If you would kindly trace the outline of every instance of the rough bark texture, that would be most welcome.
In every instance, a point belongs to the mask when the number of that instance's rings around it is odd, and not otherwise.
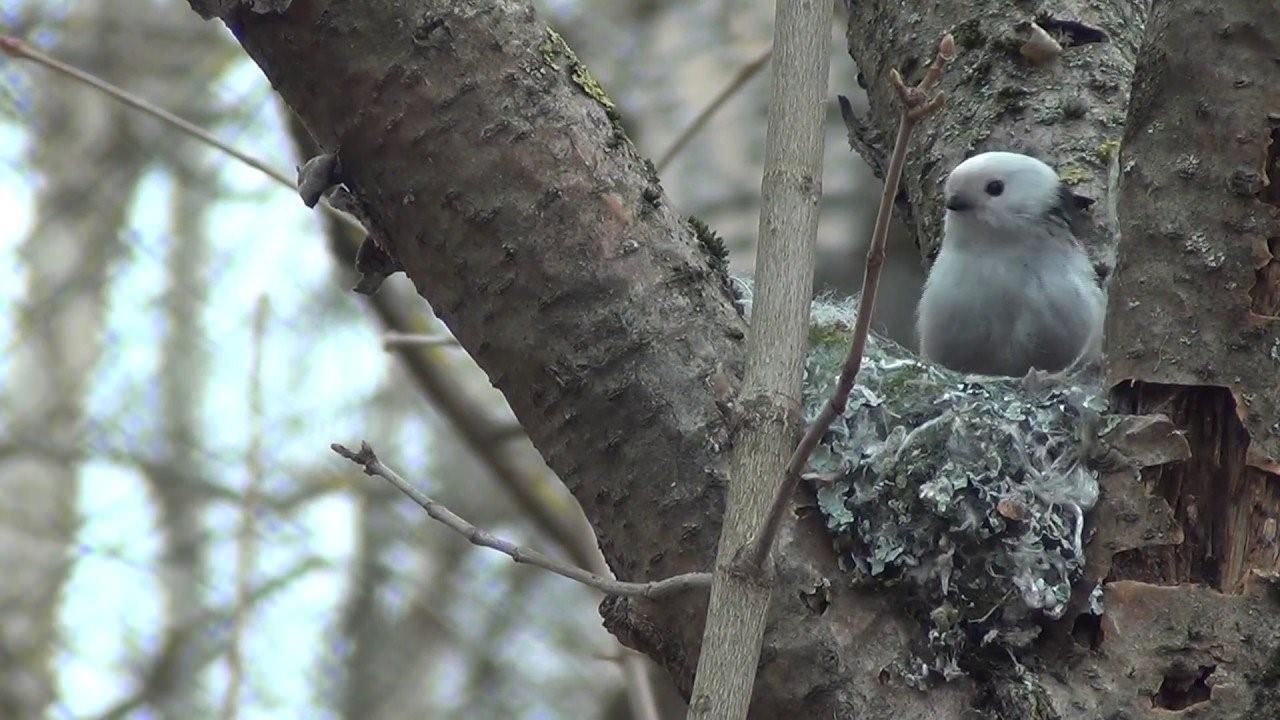
[[[730,485],[702,649],[687,717],[726,719],[747,717],[772,589],[771,578],[745,573],[734,565],[740,552],[761,530],[795,444],[793,434],[798,424],[814,272],[814,251],[822,186],[825,104],[830,48],[828,0],[778,1],[776,11],[767,134],[752,319],[739,409],[742,419],[730,462]]]
[[[1053,166],[1077,194],[1093,200],[1092,218],[1098,229],[1089,242],[1096,259],[1110,265],[1113,249],[1114,215],[1108,211],[1112,175],[1124,121],[1130,85],[1149,0],[1062,0],[1058,2],[987,0],[959,3],[899,2],[895,0],[846,0],[850,52],[864,77],[871,108],[862,136],[864,153],[878,171],[891,143],[897,112],[887,72],[896,65],[910,83],[917,81],[931,58],[929,42],[948,30],[954,34],[960,53],[939,85],[949,98],[946,107],[915,133],[904,174],[899,206],[925,257],[935,256],[940,239],[943,212],[940,188],[951,168],[970,155],[989,150],[1012,150],[1038,156]],[[1031,23],[1035,22],[1060,37],[1065,51],[1056,61],[1037,66],[1021,54],[1020,48],[1031,36]]]
[[[1168,582],[1200,581],[1228,592],[1240,592],[1250,569],[1280,569],[1280,552],[1275,544],[1280,498],[1280,317],[1270,300],[1280,287],[1274,269],[1280,266],[1280,212],[1275,199],[1278,113],[1275,58],[1280,56],[1279,6],[1243,1],[1157,5],[1135,88],[1122,159],[1121,227],[1124,234],[1108,317],[1108,376],[1114,384],[1129,381],[1118,394],[1138,411],[1165,411],[1188,427],[1195,458],[1149,479],[1174,504],[1189,536],[1185,545],[1131,559],[1133,576]],[[1192,195],[1196,202],[1169,201]]]
[[[709,566],[725,497],[724,461],[744,330],[712,265],[681,217],[669,207],[652,172],[619,132],[599,88],[524,2],[430,2],[295,0],[282,14],[233,8],[228,25],[325,147],[339,150],[348,182],[420,290],[509,400],[534,441],[582,504],[618,577],[636,581]],[[964,4],[851,3],[850,44],[870,83],[873,128],[892,128],[892,104],[882,78],[890,64],[904,67],[910,80],[942,31],[956,27],[964,53],[944,84],[952,103],[917,139],[904,184],[918,238],[927,249],[937,244],[938,181],[968,150],[1010,146],[1046,154],[1080,192],[1098,200],[1094,218],[1111,230],[1109,181],[1147,2],[1063,0],[1048,10],[1106,31],[1108,42],[1078,42],[1050,66],[1032,66],[1018,52],[1019,18],[1033,20],[1038,4],[988,1]],[[785,525],[777,551],[779,566],[751,712],[758,717],[956,718],[970,705],[973,687],[962,680],[922,694],[880,680],[882,668],[901,658],[916,630],[888,598],[849,587],[816,520]],[[1151,670],[1129,671],[1121,655],[1055,663],[1031,693],[998,681],[988,693],[1003,710],[988,717],[1095,717],[1086,708],[1121,708],[1139,718],[1152,707]],[[687,691],[696,659],[706,598],[688,597],[660,604],[620,600],[605,602],[605,622],[620,638],[663,662]],[[1227,601],[1204,589],[1168,601],[1186,619],[1218,604],[1254,621],[1227,650],[1243,664],[1223,670],[1234,683],[1274,639],[1261,592]],[[1155,667],[1169,641],[1159,616],[1138,613],[1166,602],[1159,588],[1118,584],[1116,599],[1136,630],[1122,646]],[[1128,524],[1129,508],[1145,509],[1154,524],[1172,512],[1122,482],[1112,524]],[[1157,682],[1154,697],[1192,696],[1204,679],[1198,665],[1175,672],[1167,693]],[[1084,696],[1079,710],[1074,699],[1099,671],[1118,676]],[[1261,39],[1250,36],[1241,45],[1266,58]],[[1058,25],[1085,39],[1098,37],[1077,25]],[[1168,527],[1151,537],[1171,540],[1177,533]],[[1181,644],[1212,653],[1203,640]]]
[[[1265,299],[1275,293],[1270,242],[1280,235],[1280,213],[1266,188],[1274,179],[1275,61],[1280,55],[1280,6],[1248,0],[1155,3],[1137,69],[1120,158],[1118,262],[1111,287],[1107,332],[1107,371],[1119,410],[1166,413],[1185,433],[1190,459],[1149,469],[1142,474],[1147,486],[1172,507],[1178,532],[1159,547],[1136,547],[1115,557],[1106,591],[1106,614],[1095,638],[1104,652],[1081,659],[1080,669],[1097,683],[1049,689],[1080,717],[1164,717],[1169,710],[1207,718],[1277,717],[1280,711],[1274,688],[1280,668],[1280,596],[1273,582],[1279,568],[1275,526],[1280,512],[1276,457],[1280,442],[1280,328]]]
[[[738,382],[744,326],[708,256],[680,215],[668,205],[650,168],[619,132],[582,67],[522,2],[402,4],[388,0],[358,4],[296,0],[283,15],[239,10],[228,24],[312,133],[331,149],[340,147],[345,174],[423,294],[506,396],[542,453],[579,499],[617,576],[631,581],[710,567],[725,499],[724,456],[729,434],[728,406]],[[840,572],[817,522],[783,529],[777,553],[781,561],[752,713],[765,718],[784,712],[847,713],[856,707],[866,718],[954,717],[965,703],[963,686],[924,696],[876,682],[877,672],[898,657],[913,629],[894,612],[892,600],[834,587],[828,615],[812,611],[802,598]],[[613,599],[604,605],[605,622],[616,635],[663,663],[688,692],[697,658],[706,599],[690,595],[661,604]]]
[[[1274,185],[1277,117],[1274,58],[1280,57],[1280,41],[1272,30],[1280,21],[1280,6],[1239,2],[1163,4],[1156,6],[1137,79],[1122,157],[1121,226],[1124,236],[1112,291],[1108,328],[1108,374],[1121,400],[1140,412],[1164,411],[1187,428],[1194,455],[1191,461],[1148,477],[1153,487],[1173,503],[1187,532],[1186,544],[1128,558],[1127,575],[1161,582],[1201,582],[1228,592],[1241,592],[1250,569],[1280,570],[1276,538],[1280,493],[1275,474],[1280,468],[1280,319],[1265,299],[1276,294],[1273,250],[1280,242],[1280,210],[1268,189]],[[1196,203],[1168,202],[1194,193]]]

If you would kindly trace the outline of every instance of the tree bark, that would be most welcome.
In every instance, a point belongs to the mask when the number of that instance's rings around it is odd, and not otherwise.
[[[1107,323],[1107,374],[1120,410],[1167,413],[1186,434],[1191,456],[1186,462],[1151,468],[1143,474],[1148,488],[1168,502],[1185,537],[1181,543],[1134,549],[1116,557],[1108,587],[1103,649],[1133,670],[1105,682],[1103,692],[1075,692],[1074,702],[1098,715],[1139,706],[1143,712],[1196,706],[1204,717],[1277,717],[1280,701],[1274,689],[1280,664],[1280,606],[1265,579],[1280,570],[1275,528],[1280,516],[1280,374],[1280,315],[1272,301],[1280,292],[1280,215],[1273,189],[1278,181],[1275,59],[1280,56],[1280,5],[1243,0],[1195,1],[1154,5],[1136,74],[1120,159],[1119,226],[1121,237]],[[1108,678],[1115,666],[1095,659],[1086,670]],[[1141,699],[1127,707],[1122,697]]]
[[[658,180],[614,124],[578,65],[523,2],[418,4],[410,16],[403,4],[386,0],[355,5],[322,0],[297,0],[282,14],[236,8],[226,22],[288,103],[329,149],[340,148],[345,175],[418,288],[507,398],[543,455],[577,497],[598,535],[604,554],[619,579],[640,580],[711,568],[724,505],[729,419],[724,410],[736,394],[745,329],[707,250],[663,196]],[[791,713],[838,715],[857,709],[865,718],[955,717],[968,701],[966,686],[950,686],[926,696],[879,683],[878,671],[899,658],[914,629],[888,598],[857,591],[840,582],[833,551],[816,518],[783,528],[776,547],[778,582],[769,616],[752,711],[759,718]],[[707,598],[690,596],[659,603],[612,598],[601,607],[606,624],[622,641],[660,661],[688,694],[696,662]],[[803,598],[835,577],[825,614],[812,610]]]
[[[830,5],[822,0],[778,1],[776,11],[770,96],[752,318],[743,383],[739,401],[740,423],[731,455],[728,503],[718,549],[704,637],[688,714],[689,718],[745,718],[750,704],[772,587],[772,568],[759,575],[742,566],[740,554],[761,529],[795,443],[794,434],[798,423],[814,271],[814,250],[821,193],[827,75],[830,56]]]
[[[725,459],[744,331],[713,264],[612,118],[610,105],[579,63],[523,2],[421,2],[412,7],[389,0],[353,4],[319,0],[235,3],[227,24],[316,137],[341,156],[345,178],[416,285],[509,401],[536,444],[582,504],[618,577],[642,581],[710,566],[725,498]],[[899,64],[913,82],[920,40],[953,28],[963,52],[943,82],[950,104],[918,137],[903,181],[910,225],[926,251],[935,246],[941,214],[936,190],[941,177],[968,151],[1002,146],[1038,151],[1095,204],[1095,252],[1106,261],[1112,245],[1118,143],[1148,2],[1063,0],[1044,24],[1072,38],[1056,63],[1033,65],[1017,52],[1037,8],[993,1],[930,7],[870,0],[849,3],[851,49],[869,83],[872,111],[864,141],[873,159],[896,115],[883,73]],[[882,669],[902,657],[917,628],[900,614],[892,598],[850,588],[816,520],[784,526],[777,550],[778,578],[759,666],[752,712],[757,717],[955,718],[973,701],[973,685],[961,680],[922,694],[880,681]],[[1218,601],[1198,589],[1179,596],[1139,583],[1114,583],[1117,617],[1145,631],[1124,636],[1107,662],[1045,654],[1068,681],[1050,680],[1030,711],[992,717],[1092,717],[1076,705],[1123,707],[1142,718],[1162,691],[1158,608],[1180,596],[1176,618],[1186,631]],[[626,642],[660,660],[688,691],[702,633],[705,598],[685,597],[662,603],[612,599],[602,606],[607,626]],[[1254,617],[1248,663],[1277,638],[1257,592],[1222,602],[1214,632]],[[1149,658],[1157,673],[1126,674],[1125,657]],[[1238,46],[1253,49],[1258,72],[1270,65],[1261,41],[1250,38]],[[1118,681],[1087,690],[1092,672],[1111,673]],[[829,580],[822,605],[804,602]],[[1247,691],[1238,684],[1215,691],[1221,698]],[[1197,652],[1211,653],[1208,641],[1194,639]]]
[[[969,155],[988,150],[1012,150],[1038,156],[1053,166],[1077,194],[1094,201],[1092,217],[1097,229],[1088,242],[1096,260],[1110,266],[1114,253],[1115,212],[1111,201],[1116,163],[1136,57],[1150,0],[1065,0],[1053,3],[1013,3],[997,0],[937,4],[924,11],[923,3],[888,0],[847,0],[849,49],[864,78],[871,106],[861,149],[879,175],[890,148],[897,115],[893,91],[885,80],[888,70],[896,65],[909,83],[917,81],[932,57],[922,38],[935,38],[952,31],[960,53],[939,86],[947,95],[947,106],[916,133],[904,173],[899,207],[926,260],[935,256],[942,233],[943,201],[938,190],[952,168]],[[1020,48],[1032,35],[1031,23],[1038,21],[1048,32],[1060,35],[1064,53],[1055,61],[1038,66],[1021,55]]]

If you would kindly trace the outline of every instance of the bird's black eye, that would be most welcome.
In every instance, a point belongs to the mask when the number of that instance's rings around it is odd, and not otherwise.
[[[1004,185],[1002,181],[998,180],[993,180],[988,182],[985,188],[986,193],[991,196],[997,196],[1001,195],[1004,189]]]

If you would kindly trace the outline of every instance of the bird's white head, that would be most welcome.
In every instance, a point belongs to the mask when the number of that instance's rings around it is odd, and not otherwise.
[[[993,234],[1001,236],[1011,233],[1019,237],[1025,236],[1025,229],[1042,224],[1047,214],[1059,207],[1062,201],[1060,180],[1052,167],[1027,155],[1009,152],[986,152],[963,161],[948,176],[945,186],[946,222],[948,229],[983,231],[981,235]]]

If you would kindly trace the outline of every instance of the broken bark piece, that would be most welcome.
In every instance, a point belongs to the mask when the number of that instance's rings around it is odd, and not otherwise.
[[[339,159],[336,153],[325,153],[312,158],[298,168],[298,191],[305,205],[310,208],[317,204],[323,193],[341,181],[341,171]]]
[[[383,244],[378,242],[371,232],[363,241],[357,253],[355,261],[355,267],[362,277],[353,289],[357,293],[368,295],[374,294],[388,276],[403,270],[402,265],[383,248]]]

